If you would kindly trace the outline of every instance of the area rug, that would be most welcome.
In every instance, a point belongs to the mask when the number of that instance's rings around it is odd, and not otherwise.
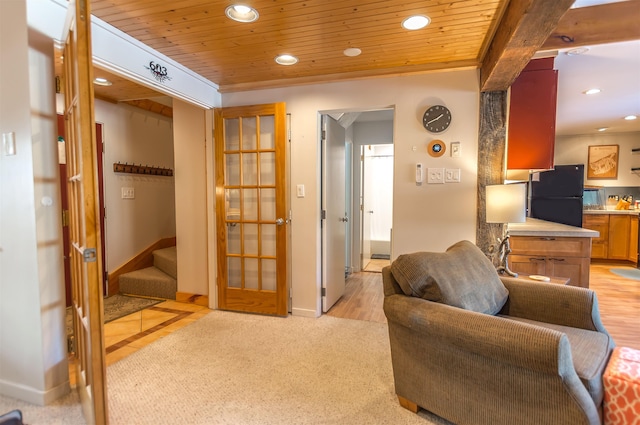
[[[144,298],[116,294],[104,299],[104,322],[107,323],[130,314],[144,309],[150,307],[163,301],[158,299]]]
[[[118,294],[105,298],[103,302],[104,310],[104,323],[107,323],[117,319],[144,309],[150,307],[163,301],[163,300],[147,298],[142,298]],[[71,307],[68,307],[66,314],[66,326],[67,334],[69,335],[73,334],[73,324],[72,320]]]
[[[628,267],[622,267],[618,268],[612,268],[608,269],[613,273],[616,274],[625,278],[636,280],[640,280],[640,269]]]

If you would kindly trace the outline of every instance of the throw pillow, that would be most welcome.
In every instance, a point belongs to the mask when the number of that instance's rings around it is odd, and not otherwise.
[[[391,272],[405,294],[481,313],[494,315],[498,313],[506,302],[508,297],[508,291],[502,283],[495,268],[490,261],[477,246],[469,241],[461,241],[449,247],[444,253],[420,252],[401,255],[391,264]]]

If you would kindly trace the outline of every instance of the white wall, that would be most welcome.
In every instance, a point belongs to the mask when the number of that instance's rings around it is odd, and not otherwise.
[[[293,215],[292,232],[292,289],[294,314],[312,316],[320,314],[320,250],[319,185],[318,111],[395,108],[394,134],[395,150],[394,164],[393,241],[393,255],[422,250],[441,251],[461,239],[475,240],[477,164],[477,142],[479,123],[479,87],[477,70],[355,81],[223,94],[223,106],[266,103],[285,101],[291,117],[291,185],[304,184],[307,189],[306,198],[292,197],[291,202]],[[415,165],[419,161],[424,167],[461,168],[461,183],[453,184],[415,186]],[[449,107],[454,115],[449,130],[435,137],[422,127],[422,116],[427,107],[441,103]],[[439,158],[431,158],[426,151],[427,143],[436,138],[442,139],[447,145],[453,141],[461,141],[462,158],[451,158],[448,154]]]
[[[174,99],[173,106],[174,128],[175,187],[176,223],[178,282],[178,292],[204,295],[209,294],[207,237],[208,233],[207,220],[207,178],[213,179],[213,176],[207,176],[206,149],[205,145],[207,122],[207,115],[203,109]]]
[[[95,120],[103,124],[104,157],[104,174],[106,219],[105,224],[107,263],[107,271],[113,271],[151,245],[161,239],[176,236],[175,199],[175,188],[174,177],[115,173],[112,168],[115,162],[174,168],[172,119],[137,108],[126,105],[111,103],[95,99]],[[132,187],[135,191],[135,199],[122,199],[121,187]]]
[[[585,184],[609,187],[618,186],[625,186],[629,187],[640,186],[640,175],[631,173],[631,168],[640,167],[640,154],[631,155],[631,148],[640,148],[640,132],[627,132],[625,133],[604,133],[570,136],[564,136],[556,138],[555,153],[554,157],[556,165],[569,164],[585,164]],[[619,145],[619,154],[618,175],[617,179],[587,179],[587,170],[586,166],[588,158],[588,146],[592,145]]]
[[[0,133],[16,132],[16,156],[7,156],[0,151],[0,393],[36,404],[49,403],[69,391],[64,320],[65,305],[62,257],[60,198],[58,179],[55,105],[53,79],[53,52],[50,39],[33,32],[27,33],[25,0],[0,1],[0,62],[11,65],[2,67],[0,78]]]

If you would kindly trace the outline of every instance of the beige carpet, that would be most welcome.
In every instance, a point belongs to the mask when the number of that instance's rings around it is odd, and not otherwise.
[[[110,424],[303,424],[368,424],[442,425],[446,422],[425,412],[415,415],[400,407],[394,392],[387,329],[385,324],[336,318],[327,316],[316,319],[295,317],[279,318],[214,311],[202,319],[173,333],[107,368]],[[48,408],[30,408],[24,410],[26,421],[31,424],[78,423],[74,414],[62,421],[46,417]],[[0,397],[0,409],[9,410],[13,407]],[[50,409],[54,415],[61,407],[55,406]]]

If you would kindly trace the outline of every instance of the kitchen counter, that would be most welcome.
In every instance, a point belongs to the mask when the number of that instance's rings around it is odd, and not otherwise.
[[[583,214],[600,214],[621,215],[633,215],[637,216],[640,215],[640,210],[583,210]]]
[[[526,236],[549,237],[585,237],[594,238],[599,236],[599,232],[597,231],[547,221],[531,218],[527,218],[525,223],[508,223],[508,231],[511,236]]]

